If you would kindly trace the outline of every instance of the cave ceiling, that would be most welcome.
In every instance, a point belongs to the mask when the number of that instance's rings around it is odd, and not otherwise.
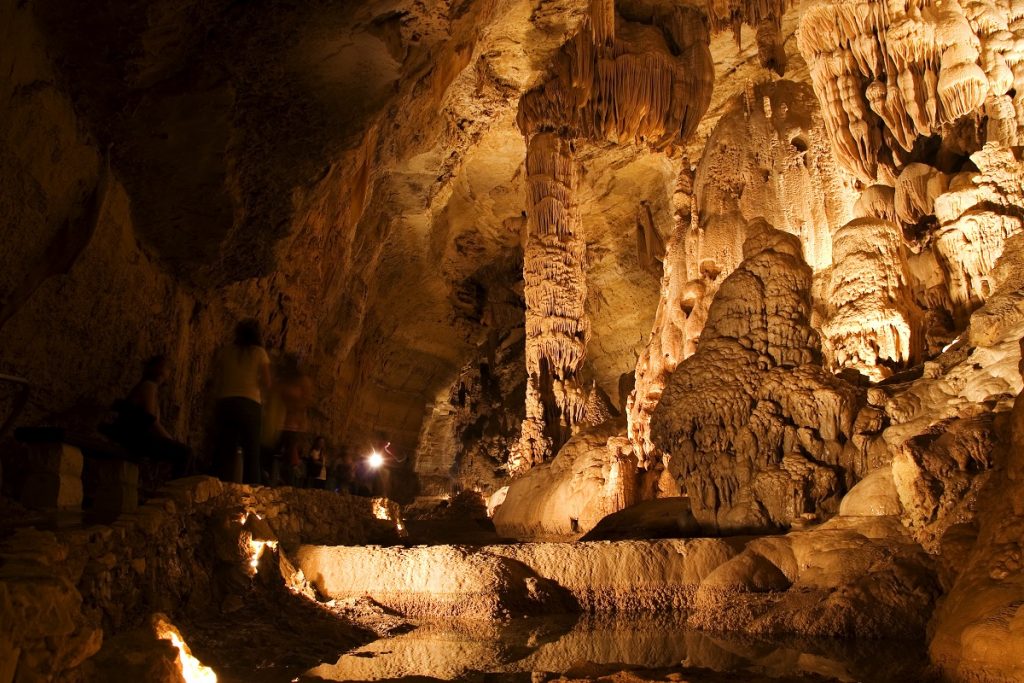
[[[237,3],[215,0],[108,1],[91,4],[88,13],[60,0],[37,0],[33,7],[61,82],[71,95],[76,112],[126,187],[136,239],[196,295],[198,308],[216,306],[237,317],[254,311],[267,323],[270,345],[308,357],[326,394],[321,415],[342,434],[363,435],[383,431],[412,451],[431,406],[444,401],[454,376],[493,332],[508,338],[523,320],[485,320],[488,300],[522,299],[521,263],[526,221],[525,143],[517,116],[521,96],[549,79],[559,52],[579,30],[590,10],[587,0],[460,2],[365,2]],[[662,246],[689,211],[689,187],[678,188],[679,178],[693,172],[716,125],[754,83],[781,76],[804,84],[811,80],[794,36],[802,9],[786,9],[774,30],[774,72],[765,68],[762,30],[785,5],[739,9],[719,3],[622,0],[615,5],[621,39],[633,44],[665,43],[657,29],[679,7],[698,14],[710,29],[709,51],[715,84],[695,132],[657,151],[644,144],[591,141],[578,144],[580,220],[586,245],[586,312],[591,329],[582,382],[599,386],[621,410],[629,388],[619,380],[633,371],[650,335],[660,295],[662,265],[637,249],[644,221]]]

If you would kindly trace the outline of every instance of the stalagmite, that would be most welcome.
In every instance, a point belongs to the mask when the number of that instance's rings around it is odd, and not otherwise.
[[[661,397],[661,393],[670,374],[685,357],[692,354],[703,318],[695,333],[691,320],[700,316],[693,314],[704,302],[704,285],[702,281],[686,281],[687,263],[687,237],[690,226],[690,198],[692,191],[692,178],[685,171],[680,177],[675,196],[679,205],[675,213],[675,228],[667,246],[662,281],[662,293],[655,319],[653,335],[637,361],[635,372],[635,387],[627,399],[628,435],[634,451],[646,467],[654,465],[656,457],[649,433],[649,418]]]
[[[585,242],[582,235],[576,198],[577,173],[572,142],[554,133],[537,133],[530,139],[527,150],[528,220],[524,262],[526,313],[526,359],[529,387],[527,395],[527,423],[524,427],[519,449],[510,463],[510,470],[516,472],[543,461],[552,442],[561,445],[566,439],[568,430],[582,418],[585,404],[576,376],[584,361],[590,330],[585,311],[586,283],[584,268]]]
[[[651,421],[651,437],[660,448],[673,454],[668,466],[689,496],[695,517],[711,528],[739,530],[786,526],[806,514],[815,515],[837,509],[844,473],[850,477],[858,465],[844,460],[842,443],[853,434],[853,421],[859,401],[856,390],[826,373],[821,366],[816,333],[809,327],[811,270],[802,260],[799,240],[760,221],[749,227],[742,264],[723,282],[711,307],[698,350],[672,373]]]
[[[516,473],[544,460],[567,440],[572,428],[584,418],[586,398],[576,378],[583,364],[589,334],[585,311],[584,241],[575,207],[576,178],[572,158],[573,140],[621,143],[644,142],[656,150],[675,146],[691,136],[710,101],[713,73],[707,26],[701,14],[692,8],[677,6],[669,14],[655,16],[656,29],[644,29],[649,42],[635,44],[616,38],[613,0],[593,0],[583,27],[560,54],[551,79],[521,97],[517,123],[528,140],[527,163],[529,224],[524,259],[527,311],[527,367],[530,385],[527,394],[527,415],[520,443],[510,456],[509,470]],[[663,248],[648,215],[638,217],[638,238],[645,264],[662,258]]]
[[[750,223],[764,217],[773,225],[800,238],[804,258],[818,274],[827,270],[833,262],[832,232],[853,218],[854,179],[835,163],[814,94],[809,87],[788,80],[750,86],[733,100],[711,135],[692,184],[693,206],[683,215],[676,215],[679,223],[667,250],[661,300],[650,341],[638,360],[635,389],[628,405],[629,435],[638,454],[649,464],[660,457],[649,435],[650,420],[665,385],[677,365],[697,351],[708,310],[723,280],[741,264]]]
[[[829,316],[822,327],[822,333],[828,340],[836,367],[856,369],[876,381],[888,376],[894,368],[905,366],[920,357],[919,338],[920,312],[911,298],[907,258],[899,228],[893,223],[873,217],[858,218],[839,229],[833,239],[833,267],[828,295]]]

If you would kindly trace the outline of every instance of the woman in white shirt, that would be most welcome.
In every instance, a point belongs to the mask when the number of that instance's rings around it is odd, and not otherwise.
[[[226,481],[238,481],[235,465],[236,452],[241,448],[243,469],[242,479],[245,483],[257,485],[261,483],[260,447],[261,443],[262,395],[271,385],[270,360],[263,346],[259,323],[252,318],[238,322],[233,343],[223,347],[218,354],[216,388],[218,397],[215,422],[215,467],[220,478]]]

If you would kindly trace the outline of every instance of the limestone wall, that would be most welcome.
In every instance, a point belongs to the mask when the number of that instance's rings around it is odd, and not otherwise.
[[[75,680],[78,667],[99,650],[105,637],[139,625],[154,612],[178,613],[216,609],[232,592],[232,581],[244,592],[246,549],[240,539],[242,513],[250,510],[264,519],[286,548],[303,540],[336,544],[386,542],[395,538],[394,522],[375,518],[372,500],[316,490],[255,488],[226,484],[205,476],[175,481],[136,512],[122,515],[109,523],[52,530],[19,529],[0,543],[0,680],[53,680]]]

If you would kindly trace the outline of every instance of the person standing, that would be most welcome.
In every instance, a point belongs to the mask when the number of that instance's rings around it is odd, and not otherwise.
[[[328,467],[328,455],[325,436],[317,436],[307,458],[307,477],[308,487],[322,489],[326,488],[326,484]]]
[[[216,367],[217,403],[215,413],[215,467],[220,478],[226,481],[239,481],[235,464],[236,454],[241,450],[242,460],[242,482],[257,485],[261,483],[261,461],[260,457],[262,408],[262,394],[271,386],[270,359],[263,345],[259,323],[252,318],[237,323],[233,342],[224,346],[219,352]]]
[[[313,403],[314,395],[314,383],[303,369],[296,355],[289,355],[284,358],[275,389],[281,399],[284,410],[284,420],[280,435],[278,449],[291,475],[289,483],[294,486],[302,486],[305,482],[306,476],[300,478],[296,475],[301,469],[303,453],[308,444],[309,430],[309,410]]]

